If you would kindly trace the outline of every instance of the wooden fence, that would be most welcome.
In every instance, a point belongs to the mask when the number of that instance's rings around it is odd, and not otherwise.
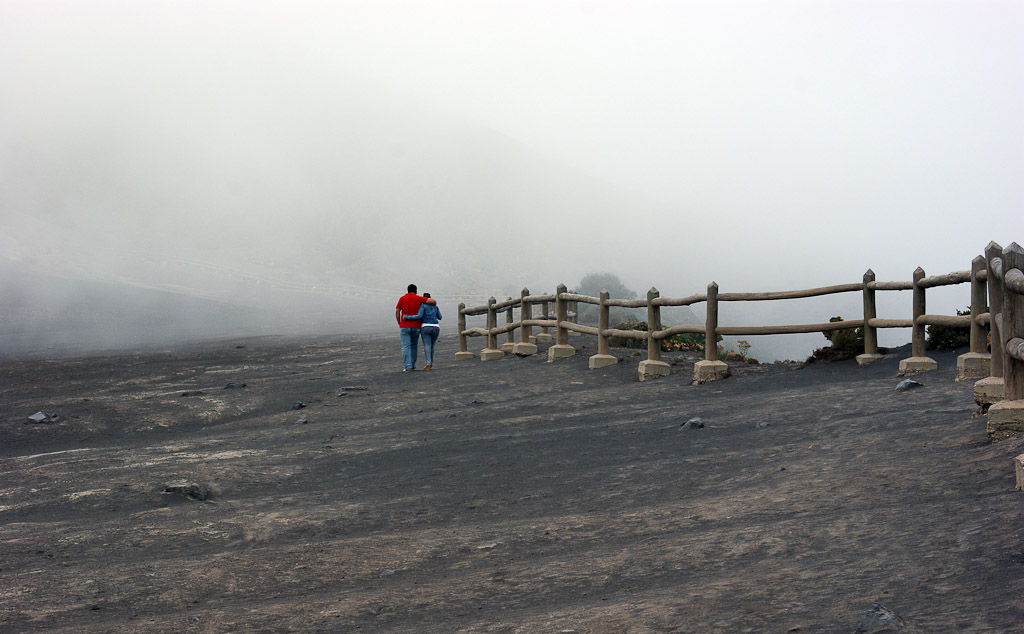
[[[1005,249],[992,242],[983,255],[973,259],[971,269],[930,276],[918,267],[909,281],[877,281],[871,269],[865,273],[861,282],[792,291],[747,293],[721,293],[713,281],[704,292],[682,297],[664,297],[653,287],[644,299],[615,299],[602,292],[598,298],[569,292],[565,285],[559,285],[554,293],[535,295],[523,288],[520,297],[499,302],[493,297],[484,305],[468,307],[460,303],[458,317],[459,345],[458,360],[476,357],[468,348],[468,337],[483,336],[486,342],[478,357],[485,361],[509,354],[530,355],[537,352],[535,341],[551,340],[550,329],[555,329],[554,344],[548,350],[549,361],[575,355],[575,350],[569,343],[569,332],[597,336],[597,354],[590,357],[591,370],[619,362],[609,351],[610,337],[647,341],[647,353],[638,370],[640,381],[668,375],[668,365],[661,360],[661,341],[678,334],[691,333],[705,335],[705,358],[694,366],[695,384],[728,377],[728,366],[718,358],[717,335],[743,336],[827,332],[864,327],[864,349],[857,361],[863,365],[878,359],[877,330],[888,328],[912,328],[911,357],[900,362],[899,373],[906,376],[934,369],[937,363],[925,354],[925,330],[926,326],[970,327],[970,352],[958,358],[958,380],[988,377],[978,401],[1024,400],[1024,252],[1015,242]],[[863,297],[862,319],[823,323],[758,326],[719,326],[718,303],[734,301],[768,301],[814,297],[859,291]],[[929,288],[970,283],[971,287],[970,315],[939,315],[926,312],[926,292]],[[876,295],[879,291],[912,291],[911,318],[879,318],[876,313]],[[646,308],[648,331],[622,330],[609,327],[609,312],[612,307]],[[689,306],[705,303],[705,323],[662,327],[661,307]],[[575,307],[582,303],[599,306],[598,327],[578,324]],[[466,318],[477,315],[486,315],[485,327],[467,328]],[[991,331],[992,353],[986,352]],[[504,324],[498,324],[500,314],[505,314]],[[505,335],[504,343],[497,343],[500,335]],[[542,330],[534,337],[533,328]]]

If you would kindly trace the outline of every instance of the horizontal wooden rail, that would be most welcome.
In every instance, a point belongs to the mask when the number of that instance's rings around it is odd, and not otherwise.
[[[923,288],[929,288],[941,286],[952,285],[970,282],[971,278],[971,271],[966,270],[962,271],[957,271],[942,275],[937,275],[924,278],[919,281],[919,286]]]
[[[863,325],[863,320],[844,320],[844,321],[813,324],[765,326],[748,326],[718,327],[717,333],[723,335],[759,335],[811,333],[858,328]]]
[[[913,281],[901,281],[879,282],[869,282],[867,285],[869,290],[890,290],[894,291],[911,290],[913,289]]]
[[[977,279],[980,281],[987,281],[988,277],[987,268],[981,268],[977,273]]]
[[[1004,282],[1003,263],[1002,257],[996,257],[991,260],[991,269],[997,281]]]
[[[508,308],[517,306],[521,304],[521,298],[511,298],[501,302],[496,302],[494,305],[494,310],[499,311],[504,310]]]
[[[560,323],[564,329],[582,333],[585,334],[596,335],[600,334],[598,328],[579,324],[568,321],[565,321]]]
[[[912,319],[886,319],[874,318],[868,320],[868,326],[874,328],[880,328],[884,329],[889,328],[912,328],[914,324]]]
[[[804,298],[845,292],[862,291],[864,283],[850,283],[802,290],[775,292],[735,293],[720,293],[717,301],[762,301],[771,300]]]
[[[555,294],[545,294],[541,295],[529,295],[521,299],[529,303],[535,303],[554,302],[556,298]]]
[[[642,308],[647,306],[647,303],[645,299],[634,299],[630,300],[622,299],[608,299],[607,306],[629,308]]]
[[[626,339],[645,340],[648,338],[648,331],[634,330],[606,329],[602,332],[604,332],[605,336],[622,338]]]
[[[572,293],[561,293],[560,298],[565,301],[572,301],[582,303],[600,305],[600,298]]]
[[[486,314],[489,305],[485,305],[473,307],[467,307],[461,310],[462,315],[472,316],[482,314]]]
[[[917,323],[930,326],[938,326],[954,328],[966,328],[970,327],[971,321],[970,315],[957,316],[937,315],[926,314],[917,317]]]
[[[488,330],[485,328],[469,328],[461,332],[462,335],[467,336],[473,337],[478,336],[485,336],[488,334]]]
[[[706,326],[698,324],[686,324],[669,327],[654,333],[654,338],[657,340],[665,339],[680,334],[705,334]]]
[[[700,293],[681,298],[665,297],[659,297],[653,300],[653,304],[656,306],[686,306],[701,302],[707,301],[707,293]]]
[[[1024,339],[1018,338],[1013,338],[1007,342],[1005,347],[1007,355],[1019,361],[1024,361]]]
[[[551,327],[557,327],[558,323],[557,319],[528,319],[521,322],[523,326]]]
[[[1004,284],[1006,288],[1018,294],[1024,295],[1024,273],[1019,269],[1012,269],[1007,271],[1004,277]]]
[[[991,319],[991,314],[988,312],[978,314],[977,319],[977,323],[981,326],[989,326]]]

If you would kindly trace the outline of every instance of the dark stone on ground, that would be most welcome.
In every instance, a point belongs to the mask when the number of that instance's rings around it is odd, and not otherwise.
[[[874,602],[854,632],[854,634],[879,634],[896,632],[905,625],[904,620],[894,612],[878,602]]]
[[[917,388],[925,386],[923,384],[917,381],[909,379],[905,379],[896,386],[895,391],[902,392]]]

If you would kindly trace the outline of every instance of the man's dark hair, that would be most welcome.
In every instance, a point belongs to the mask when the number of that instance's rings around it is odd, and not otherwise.
[[[416,293],[417,291],[417,286],[414,284],[409,284],[407,290],[410,293]]]

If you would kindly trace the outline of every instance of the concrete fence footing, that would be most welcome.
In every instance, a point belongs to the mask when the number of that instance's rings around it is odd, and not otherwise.
[[[502,358],[506,355],[502,350],[498,349],[491,349],[485,348],[480,351],[480,359],[483,361],[493,360]]]
[[[575,348],[569,345],[561,344],[556,344],[548,348],[548,360],[553,361],[575,356]]]
[[[1004,381],[1002,377],[986,377],[976,382],[974,388],[974,397],[977,404],[981,406],[991,405],[1004,399]]]
[[[991,440],[995,442],[1012,437],[1024,432],[1024,400],[1005,400],[992,404],[988,411],[987,432]]]
[[[650,380],[660,378],[669,375],[670,371],[670,367],[668,363],[662,361],[648,360],[639,362],[638,375],[640,381]]]
[[[868,354],[866,353],[864,354],[857,355],[856,360],[858,364],[862,366],[867,365],[874,362],[884,358],[884,355],[878,354]]]
[[[612,355],[600,354],[594,354],[589,359],[589,369],[593,370],[614,365],[618,363],[618,358]]]
[[[717,361],[702,360],[695,363],[694,369],[693,384],[697,385],[723,379],[729,376],[729,371],[728,366],[725,362]]]
[[[532,343],[521,343],[514,344],[513,353],[518,356],[530,356],[536,354],[538,350],[537,346]]]
[[[460,361],[474,359],[475,355],[470,352],[457,352],[455,355],[455,360]]]
[[[910,357],[899,362],[898,376],[908,376],[920,374],[938,369],[938,365],[935,360],[928,357]]]
[[[971,352],[960,355],[957,359],[957,376],[956,381],[973,380],[984,378],[990,376],[991,356],[989,353],[976,353]]]

